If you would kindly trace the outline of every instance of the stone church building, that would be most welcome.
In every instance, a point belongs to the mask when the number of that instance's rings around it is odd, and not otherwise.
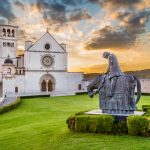
[[[67,69],[68,64],[67,59],[68,55],[66,49],[66,44],[59,44],[54,38],[48,31],[38,40],[34,43],[31,41],[25,41],[25,50],[23,55],[16,56],[16,52],[18,47],[18,27],[10,25],[0,25],[0,95],[12,96],[13,95],[25,96],[32,95],[43,95],[48,94],[53,96],[58,95],[72,95],[77,92],[86,90],[86,86],[84,88],[83,73],[76,73],[68,72]]]

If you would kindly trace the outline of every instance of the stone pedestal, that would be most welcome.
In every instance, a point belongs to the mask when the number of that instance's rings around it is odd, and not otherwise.
[[[115,122],[124,121],[126,121],[127,117],[132,115],[133,116],[141,116],[145,114],[145,112],[141,111],[134,111],[134,113],[130,114],[116,114],[102,113],[104,112],[100,109],[96,109],[98,110],[94,110],[87,112],[85,112],[85,114],[94,115],[101,115],[105,114],[106,115],[110,115],[114,116],[115,120]]]

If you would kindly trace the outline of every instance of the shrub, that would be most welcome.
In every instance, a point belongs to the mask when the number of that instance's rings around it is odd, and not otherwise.
[[[114,123],[112,131],[113,134],[127,134],[128,132],[127,122],[125,121],[119,121],[118,123]]]
[[[72,130],[75,130],[75,116],[70,116],[66,121],[67,125],[68,123],[68,128]]]
[[[140,116],[130,116],[127,118],[128,132],[130,135],[140,135],[147,136],[145,135],[149,134],[149,121],[146,117]]]
[[[89,119],[89,132],[96,133],[110,133],[113,127],[114,117],[110,115],[91,115]]]
[[[68,128],[71,130],[78,132],[102,133],[111,134],[109,133],[118,134],[125,134],[129,133],[131,135],[135,135],[150,136],[150,130],[149,128],[150,122],[149,118],[147,118],[144,116],[131,116],[127,117],[127,121],[120,121],[116,123],[116,122],[113,116],[111,115],[91,115],[83,114],[83,112],[78,112],[80,113],[76,113],[76,115],[69,117],[66,122],[68,124]]]
[[[72,130],[74,130],[78,132],[83,132],[100,133],[110,133],[112,129],[114,120],[114,117],[110,115],[74,115],[76,116],[69,117],[66,122],[68,124],[68,128]]]
[[[80,132],[88,132],[88,128],[89,122],[88,124],[89,119],[89,115],[77,115],[75,121],[75,131]]]
[[[15,108],[15,106],[16,108],[18,104],[19,105],[21,101],[20,102],[20,98],[17,98],[16,101],[7,105],[0,107],[0,114],[4,113],[10,110]]]
[[[88,111],[81,111],[74,114],[77,115],[82,115],[86,112]]]
[[[142,110],[146,112],[150,113],[150,105],[142,105]]]

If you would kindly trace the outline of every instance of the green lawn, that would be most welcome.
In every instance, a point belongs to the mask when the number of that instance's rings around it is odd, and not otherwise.
[[[119,136],[96,134],[88,134],[74,133],[69,131],[65,122],[68,117],[76,112],[85,110],[89,110],[98,108],[98,97],[91,99],[86,95],[80,95],[78,96],[59,97],[49,98],[39,98],[23,99],[20,105],[15,109],[8,112],[4,114],[0,115],[0,150],[84,150],[101,150],[99,149],[108,150],[128,150],[126,149],[135,150],[146,150],[150,149],[150,138],[144,137],[135,137],[126,135],[124,136]],[[150,104],[150,97],[143,96],[141,100],[138,105],[140,110],[142,104]]]

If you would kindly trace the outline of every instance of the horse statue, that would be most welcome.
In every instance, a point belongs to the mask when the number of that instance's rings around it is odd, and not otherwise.
[[[103,57],[107,59],[109,59],[109,64],[108,71],[104,74],[98,76],[88,85],[87,89],[88,93],[91,98],[96,94],[99,93],[99,106],[102,111],[102,113],[117,114],[133,114],[137,107],[136,105],[140,99],[141,95],[141,86],[140,82],[135,76],[123,73],[120,68],[116,57],[114,54],[111,54],[107,52],[104,52]],[[137,85],[137,97],[136,100],[134,96],[135,94],[135,88]]]

